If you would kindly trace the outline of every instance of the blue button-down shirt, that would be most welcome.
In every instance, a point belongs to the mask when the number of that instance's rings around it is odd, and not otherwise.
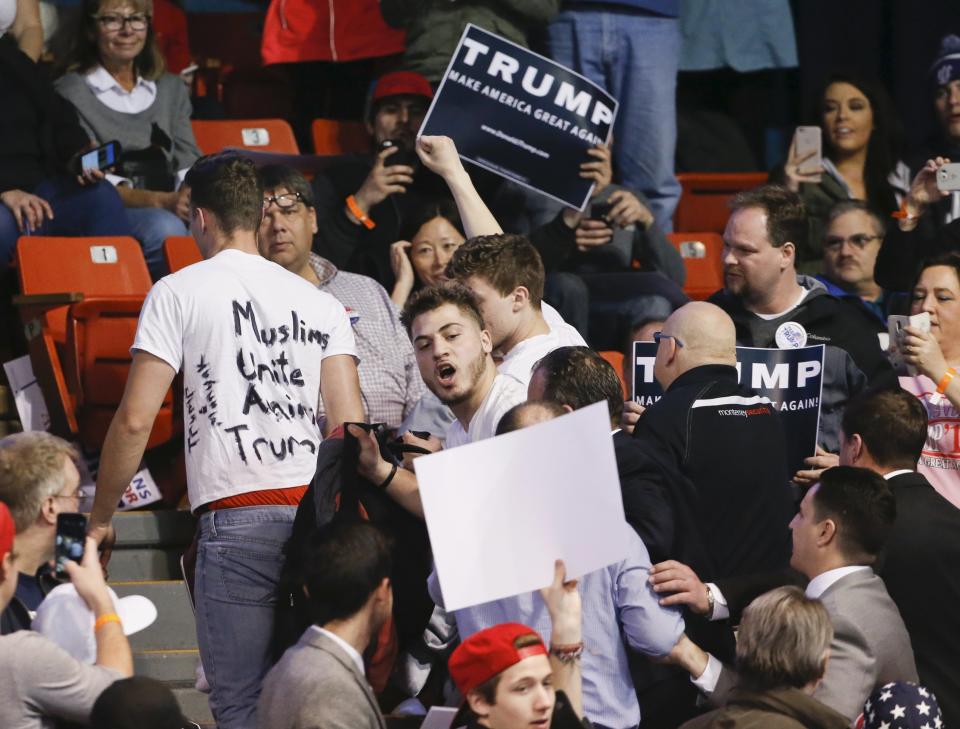
[[[584,650],[582,664],[584,710],[591,722],[613,729],[636,727],[640,721],[640,710],[628,666],[625,642],[638,651],[651,656],[665,656],[684,632],[684,622],[678,609],[660,607],[657,596],[648,583],[650,560],[644,544],[632,529],[628,529],[630,549],[628,557],[620,562],[580,578],[579,586],[582,602]],[[461,640],[481,630],[503,622],[517,622],[533,627],[548,643],[551,630],[550,616],[538,592],[532,592],[459,610],[453,613]],[[443,605],[435,571],[429,579],[430,592],[436,604]]]

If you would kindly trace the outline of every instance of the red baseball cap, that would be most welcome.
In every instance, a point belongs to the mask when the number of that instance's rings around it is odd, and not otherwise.
[[[422,96],[429,99],[433,99],[433,92],[429,82],[423,75],[410,71],[399,71],[386,74],[377,81],[372,94],[371,102],[376,102],[386,97],[404,95]]]
[[[14,521],[6,504],[0,502],[0,560],[4,559],[7,554],[12,548],[16,531]]]
[[[515,623],[503,623],[475,633],[459,645],[452,654],[448,663],[450,674],[461,693],[465,696],[469,691],[484,683],[505,670],[529,657],[539,655],[548,656],[547,649],[538,633],[526,625]]]

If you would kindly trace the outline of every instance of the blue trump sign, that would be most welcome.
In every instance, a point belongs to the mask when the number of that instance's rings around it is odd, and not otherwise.
[[[736,347],[739,382],[769,400],[772,407],[779,412],[787,437],[788,457],[791,475],[802,468],[805,458],[814,455],[817,442],[821,404],[824,345],[791,349],[776,349]],[[647,408],[659,400],[664,392],[653,376],[657,346],[655,342],[633,342],[633,370],[632,399]]]
[[[469,23],[461,38],[422,125],[419,134],[450,136],[463,158],[582,211],[589,199],[593,183],[579,177],[579,165],[588,159],[586,149],[608,141],[616,115],[617,101],[596,84],[551,60]]]

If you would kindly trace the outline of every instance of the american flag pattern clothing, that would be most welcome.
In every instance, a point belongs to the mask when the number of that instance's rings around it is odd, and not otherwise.
[[[911,682],[890,682],[875,690],[864,706],[864,712],[855,724],[856,729],[944,729],[944,724],[939,706],[936,698],[930,690]]]

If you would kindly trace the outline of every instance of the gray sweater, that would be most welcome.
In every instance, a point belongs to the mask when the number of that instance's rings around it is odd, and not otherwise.
[[[86,83],[82,74],[71,71],[55,82],[56,91],[76,107],[81,124],[91,138],[100,144],[115,140],[126,150],[140,150],[150,147],[152,123],[156,123],[174,142],[168,155],[175,171],[190,167],[201,154],[196,144],[190,121],[192,109],[187,89],[180,77],[170,74],[164,74],[156,81],[157,89],[156,98],[150,107],[141,112],[132,114],[115,111],[100,102]]]

